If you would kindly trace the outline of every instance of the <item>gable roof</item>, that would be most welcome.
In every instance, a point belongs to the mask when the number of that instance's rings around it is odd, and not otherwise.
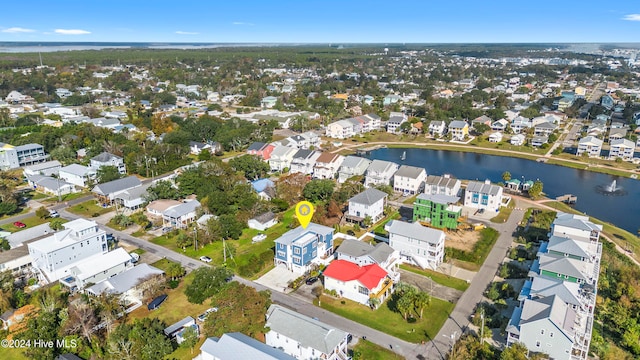
[[[89,287],[87,290],[94,294],[99,295],[105,292],[119,294],[121,294],[136,286],[145,279],[153,275],[160,275],[165,273],[161,270],[145,263],[140,264],[130,268],[125,271]]]
[[[391,234],[395,234],[406,237],[428,242],[432,244],[437,244],[444,235],[442,231],[423,226],[418,223],[409,223],[396,220],[391,220],[387,230]]]
[[[120,160],[122,160],[122,158],[113,154],[107,152],[103,152],[98,155],[90,159],[93,161],[102,162],[109,162],[113,159]]]
[[[370,256],[375,262],[379,264],[387,260],[394,251],[388,244],[381,242],[373,246],[368,243],[362,241],[350,239],[345,239],[335,252],[338,252],[353,257]]]
[[[271,305],[267,312],[267,320],[265,326],[269,328],[276,333],[281,334],[297,341],[304,347],[311,348],[320,351],[325,354],[330,354],[347,336],[346,332],[335,328],[289,309],[276,305]]]
[[[316,159],[316,164],[321,163],[332,163],[342,155],[336,153],[332,153],[327,151],[328,152],[322,152],[320,156]]]
[[[163,212],[163,216],[165,216],[173,218],[177,218],[187,214],[196,210],[196,209],[202,205],[196,200],[186,202],[182,203],[169,208]]]
[[[371,164],[371,160],[360,157],[350,155],[346,157],[341,166],[341,169],[346,168],[355,168],[361,165],[366,164],[366,166],[370,166],[368,165]]]
[[[247,149],[247,151],[259,151],[263,149],[266,145],[266,143],[260,142],[253,142]]]
[[[428,175],[425,182],[428,185],[432,185],[441,186],[446,188],[453,189],[455,186],[459,181],[458,179],[451,177],[440,176],[432,175]]]
[[[398,168],[398,164],[397,164],[393,162],[382,160],[377,160],[377,159],[372,161],[367,169],[367,172],[386,172],[392,170],[394,170]]]
[[[382,191],[378,190],[374,188],[370,188],[362,192],[349,199],[349,203],[355,203],[367,205],[372,205],[385,198],[389,195]]]
[[[112,181],[97,185],[92,189],[92,192],[102,195],[106,196],[115,192],[122,191],[143,185],[138,178],[134,176],[130,176],[125,178],[117,179]]]
[[[418,195],[416,199],[418,199],[430,201],[434,203],[441,204],[456,204],[460,199],[459,197],[446,195],[444,194],[435,194],[431,195],[423,193],[422,193]]]
[[[406,165],[401,165],[397,171],[396,170],[395,176],[399,176],[406,177],[414,179],[417,179],[423,172],[426,173],[426,171],[424,168]]]
[[[467,187],[467,191],[476,192],[483,194],[489,194],[493,196],[496,196],[499,192],[501,188],[499,186],[490,184],[491,183],[484,182],[470,181]]]
[[[278,349],[272,347],[239,332],[233,333],[225,333],[220,338],[212,337],[206,339],[200,349],[203,354],[207,354],[211,356],[215,359],[224,360],[249,359],[254,360],[295,360],[295,358]]]
[[[354,263],[344,260],[333,260],[323,272],[324,276],[336,279],[344,282],[353,281],[357,281],[370,290],[372,290],[379,285],[382,280],[387,276],[387,272],[378,265],[376,264],[372,264],[364,266],[360,266]]]
[[[288,231],[275,240],[278,243],[289,245],[299,238],[307,234],[333,234],[334,230],[333,228],[318,224],[314,223],[310,223],[306,228],[299,226],[296,228]]]

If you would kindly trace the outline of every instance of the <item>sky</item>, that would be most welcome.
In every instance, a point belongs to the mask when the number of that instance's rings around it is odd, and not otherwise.
[[[82,0],[29,0],[3,2],[0,17],[0,41],[69,42],[188,42],[227,43],[496,43],[635,42],[640,42],[640,1],[588,1],[454,0],[401,0],[397,1],[361,0],[260,0],[180,0],[176,1],[158,0]]]

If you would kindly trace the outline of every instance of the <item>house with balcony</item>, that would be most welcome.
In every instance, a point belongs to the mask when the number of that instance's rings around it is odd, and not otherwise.
[[[499,119],[491,124],[491,129],[495,131],[499,131],[502,132],[506,130],[509,125],[509,122],[505,119]]]
[[[503,189],[499,186],[491,184],[488,179],[484,182],[470,181],[465,191],[464,202],[464,206],[480,209],[493,212],[498,212],[503,200]]]
[[[428,175],[425,181],[424,193],[428,195],[435,195],[440,194],[450,196],[458,196],[460,191],[461,185],[461,181],[458,179],[452,177],[448,174],[442,176],[432,175]]]
[[[496,133],[491,133],[488,137],[489,142],[493,143],[497,143],[501,142],[503,138],[503,134],[500,132],[494,132]]]
[[[126,174],[126,167],[123,158],[109,153],[108,152],[104,152],[90,159],[90,163],[89,167],[97,171],[99,169],[104,166],[112,166],[116,168],[120,174]]]
[[[365,218],[369,217],[372,224],[376,222],[382,218],[388,194],[374,188],[369,188],[348,200],[348,210],[345,216],[348,221],[363,225]]]
[[[532,127],[533,125],[530,119],[520,116],[518,116],[512,120],[510,125],[512,130],[515,134],[519,134],[526,131]]]
[[[392,219],[384,228],[389,232],[389,246],[400,253],[400,261],[426,268],[434,270],[442,263],[444,255],[445,234],[442,231],[426,227],[418,223],[409,223]]]
[[[288,269],[296,273],[303,274],[311,270],[313,264],[333,253],[333,246],[334,228],[312,223],[305,228],[300,226],[287,232],[275,240],[275,249],[274,262],[276,266],[283,265]]]
[[[313,170],[313,177],[317,179],[335,179],[337,175],[339,169],[343,162],[345,157],[339,154],[326,151],[327,152],[322,152],[315,162]]]
[[[613,127],[613,122],[612,125],[609,130],[608,142],[610,143],[616,140],[620,140],[625,138],[627,135],[628,130],[626,127],[622,127],[618,128]]]
[[[362,266],[352,262],[338,259],[333,261],[327,266],[323,272],[325,290],[335,290],[340,296],[364,305],[375,307],[379,306],[387,298],[393,293],[393,281],[388,275],[387,271],[375,263]],[[371,300],[376,298],[376,302]]]
[[[446,125],[445,121],[439,120],[434,120],[429,123],[428,130],[429,135],[433,137],[443,137],[446,132]]]
[[[47,161],[42,163],[33,164],[35,165],[25,166],[23,169],[23,173],[25,177],[33,175],[39,175],[50,176],[58,174],[58,173],[62,166],[60,162],[56,160],[51,161]]]
[[[274,148],[268,161],[271,171],[275,171],[280,172],[284,171],[285,169],[289,169],[293,160],[294,155],[298,152],[298,149],[279,145]]]
[[[272,304],[267,311],[265,327],[269,329],[265,336],[265,344],[275,349],[281,349],[287,354],[297,359],[311,359],[344,360],[349,359],[347,346],[350,335],[346,332],[284,307]],[[259,357],[259,359],[270,359],[266,357]],[[251,359],[258,359],[256,356]]]
[[[455,120],[450,122],[448,127],[448,131],[451,135],[452,140],[460,141],[464,141],[468,137],[469,131],[469,124],[465,121],[459,120]]]
[[[15,146],[4,143],[0,143],[0,169],[4,170],[17,168],[23,166],[27,166],[44,162],[50,157],[46,154],[42,145],[32,143],[23,145]]]
[[[372,162],[371,160],[364,158],[350,155],[345,158],[340,167],[338,171],[338,183],[344,183],[348,179],[355,176],[363,176]]]
[[[408,121],[408,117],[404,114],[400,112],[391,112],[390,117],[387,123],[387,132],[390,133],[395,134],[399,134],[402,132],[401,129],[401,125],[406,122]]]
[[[400,280],[397,271],[399,256],[398,252],[384,242],[378,242],[375,246],[363,241],[349,239],[345,239],[336,250],[335,255],[337,260],[342,260],[350,262],[362,267],[367,265],[376,264],[385,270],[394,281]]]
[[[141,181],[135,176],[130,176],[124,178],[118,179],[108,182],[96,185],[92,190],[92,191],[96,196],[99,203],[107,205],[112,205],[115,200],[116,196],[123,192],[131,190],[138,187],[141,187],[142,185]]]
[[[69,267],[64,276],[59,279],[60,284],[67,287],[71,292],[82,290],[88,285],[93,285],[125,271],[133,266],[131,257],[128,252],[121,248],[117,248],[104,254],[97,254],[77,262],[73,266]]]
[[[557,128],[557,125],[545,121],[534,126],[534,135],[539,136],[548,136],[552,134]]]
[[[294,155],[292,159],[289,172],[293,173],[312,174],[314,169],[315,162],[322,153],[318,151],[311,150],[299,149]]]
[[[394,191],[402,193],[406,195],[415,195],[423,190],[427,176],[426,170],[424,168],[405,165],[401,165],[395,173],[393,177],[393,185]]]
[[[609,159],[613,159],[620,158],[626,161],[632,160],[634,155],[635,149],[635,144],[633,141],[626,139],[621,139],[617,140],[610,141],[610,146]]]
[[[462,217],[462,207],[457,205],[460,199],[459,197],[440,194],[433,195],[421,194],[416,197],[413,210],[413,222],[423,222],[429,224],[429,226],[440,229],[444,228],[454,230],[458,228],[460,218]]]
[[[287,142],[287,146],[294,147],[300,149],[307,149],[305,150],[314,149],[318,149],[320,145],[320,138],[315,132],[309,131],[304,133],[296,135],[291,136],[283,140]]]
[[[379,185],[389,185],[399,167],[398,164],[392,162],[381,160],[373,160],[369,165],[366,171],[365,176],[365,180],[364,184],[368,187]]]
[[[360,122],[353,118],[347,118],[349,119],[344,119],[328,124],[326,128],[326,136],[331,138],[342,139],[346,139],[361,133],[362,125]]]
[[[581,156],[584,154],[589,157],[599,157],[601,152],[602,148],[603,141],[600,139],[593,136],[587,136],[581,139],[580,139],[578,143],[578,147],[576,155]]]
[[[188,225],[196,220],[198,210],[201,206],[200,202],[196,200],[192,200],[167,208],[162,214],[163,226],[175,229],[186,229]]]
[[[549,139],[548,136],[535,136],[531,138],[531,146],[536,147],[540,147],[544,144],[547,144]]]

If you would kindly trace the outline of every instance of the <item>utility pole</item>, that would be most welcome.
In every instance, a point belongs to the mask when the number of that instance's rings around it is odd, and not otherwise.
[[[481,345],[483,345],[484,339],[484,334],[485,320],[484,311],[484,307],[482,307],[481,312],[482,325],[481,330]]]
[[[197,225],[196,226],[193,230],[195,238],[194,249],[196,252],[197,250]]]

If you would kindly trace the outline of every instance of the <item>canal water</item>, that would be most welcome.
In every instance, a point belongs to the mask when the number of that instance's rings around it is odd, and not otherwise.
[[[502,172],[509,171],[514,179],[525,180],[541,180],[545,186],[543,190],[551,199],[568,193],[578,196],[575,208],[587,214],[616,225],[635,234],[640,227],[640,180],[614,176],[523,159],[464,152],[421,149],[382,148],[371,152],[367,157],[371,159],[380,159],[413,166],[424,167],[429,175],[450,174],[457,178],[482,181],[489,178],[493,183],[502,182]],[[603,195],[597,188],[610,185],[615,179],[618,187],[622,187],[625,194],[620,196]],[[405,160],[401,160],[405,151],[406,155]]]

